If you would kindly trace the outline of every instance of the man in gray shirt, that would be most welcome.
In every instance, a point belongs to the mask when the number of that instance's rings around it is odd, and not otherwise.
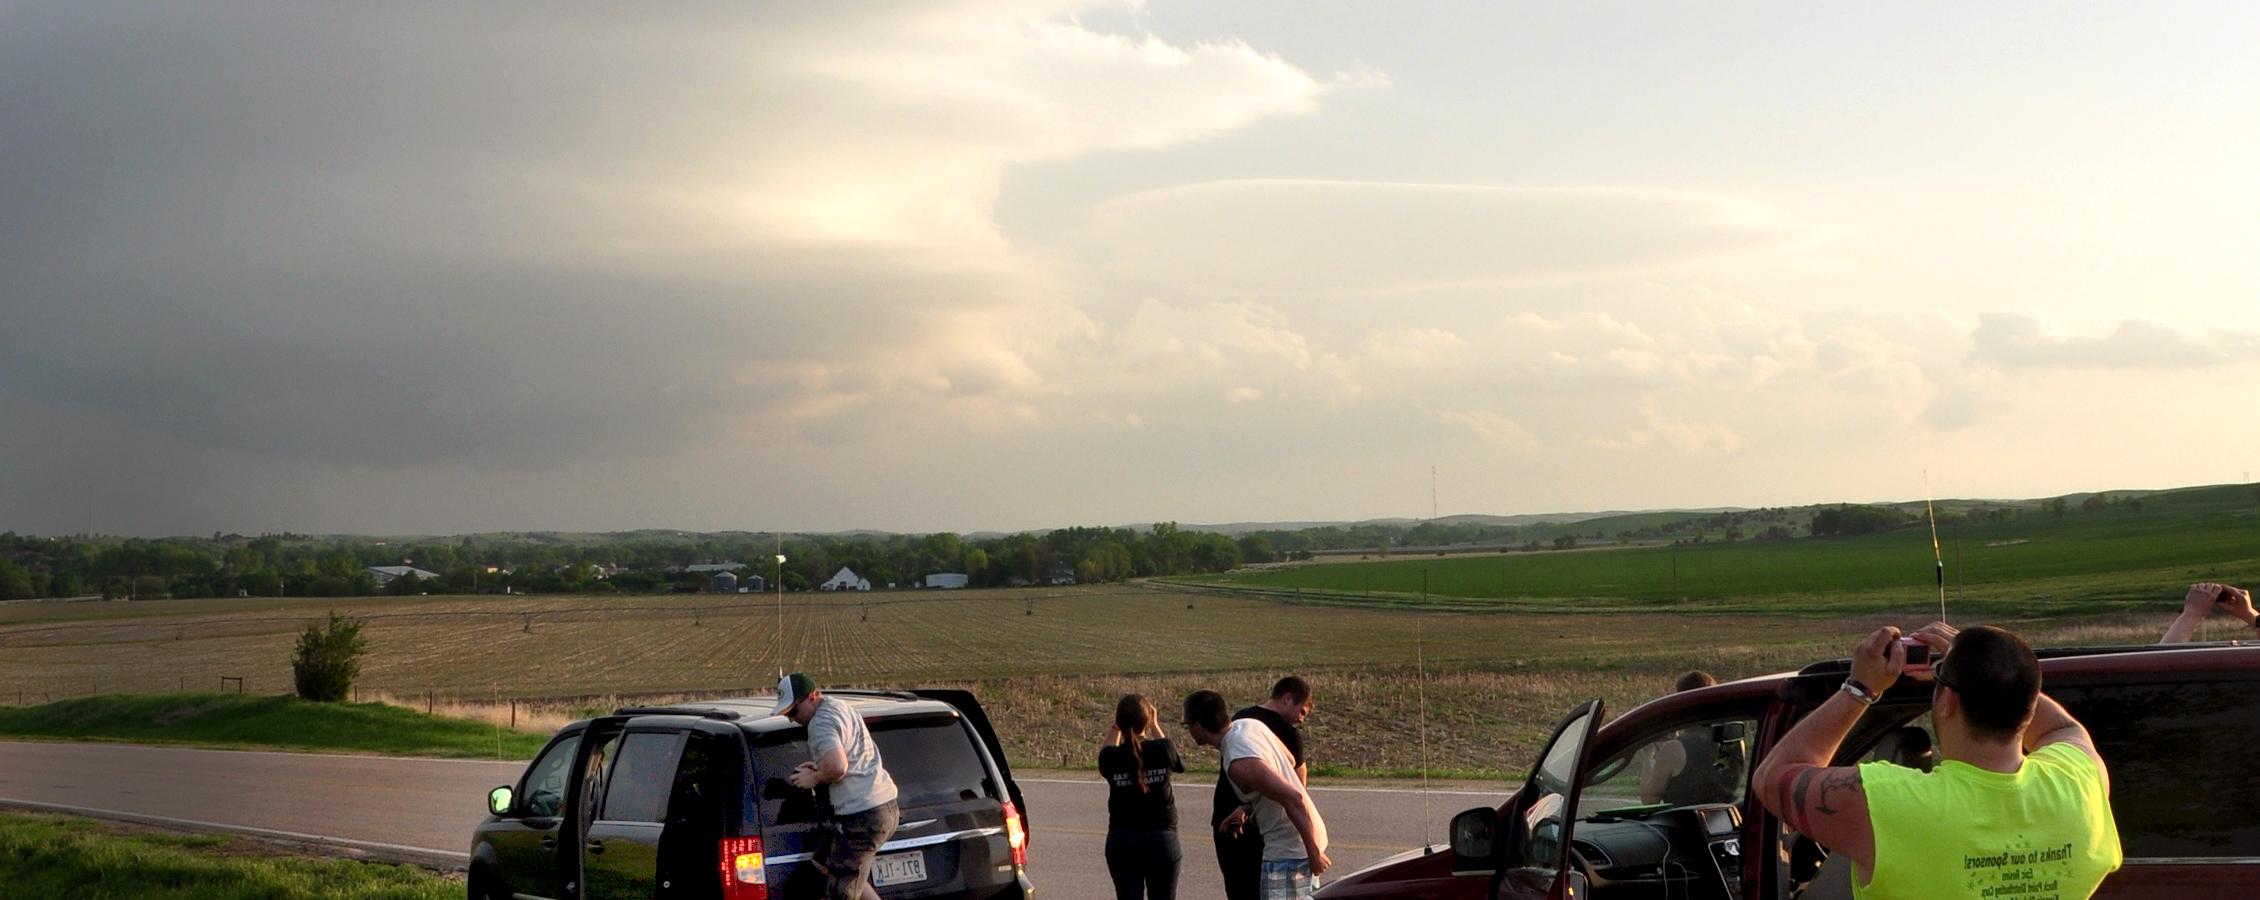
[[[896,785],[884,767],[879,752],[861,716],[844,701],[826,697],[805,673],[794,673],[779,681],[776,713],[806,727],[812,761],[799,764],[787,777],[793,786],[810,791],[820,784],[830,785],[833,814],[828,824],[835,838],[814,860],[827,874],[827,900],[879,900],[869,881],[869,870],[878,851],[892,836],[900,822]]]

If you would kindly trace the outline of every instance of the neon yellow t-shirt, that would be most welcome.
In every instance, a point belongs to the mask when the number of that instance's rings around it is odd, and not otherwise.
[[[2105,876],[2119,867],[2124,857],[2098,764],[2076,745],[2059,742],[2035,750],[2015,774],[1996,773],[1953,760],[1942,761],[1931,774],[1882,761],[1859,766],[1875,839],[1875,868],[1866,887],[1854,873],[1853,895],[1862,900],[1896,900],[1900,898],[1966,898],[1970,900],[2079,900],[2090,896]]]

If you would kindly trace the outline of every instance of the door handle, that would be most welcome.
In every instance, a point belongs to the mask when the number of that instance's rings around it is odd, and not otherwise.
[[[591,840],[586,845],[586,851],[591,854],[600,855],[604,852],[604,843],[600,840]]]
[[[540,845],[543,850],[548,851],[554,851],[557,846],[557,838],[553,835],[545,835],[540,840]]]

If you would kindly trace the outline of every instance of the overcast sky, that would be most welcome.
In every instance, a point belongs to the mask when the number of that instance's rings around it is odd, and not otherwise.
[[[371,532],[632,528],[965,531],[1066,525],[1420,516],[1445,515],[1913,498],[2012,496],[2247,480],[2260,455],[2260,58],[2253,4],[1411,4],[994,2],[668,5],[0,3],[0,528],[35,533]]]

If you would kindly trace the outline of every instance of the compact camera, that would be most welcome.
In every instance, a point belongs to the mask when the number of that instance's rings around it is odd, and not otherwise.
[[[1932,662],[1932,651],[1929,645],[1913,637],[1901,637],[1898,641],[1905,649],[1906,670],[1928,669]]]

